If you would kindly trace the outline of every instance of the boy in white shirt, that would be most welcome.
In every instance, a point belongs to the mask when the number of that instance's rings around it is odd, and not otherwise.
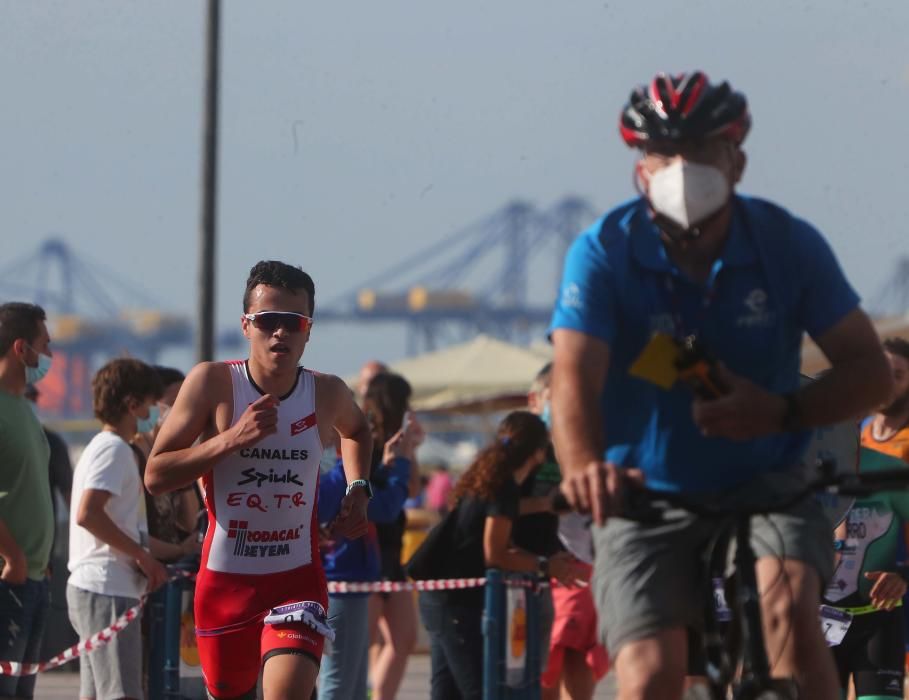
[[[67,600],[70,619],[82,642],[108,626],[127,610],[135,605],[144,594],[157,588],[166,581],[166,569],[154,556],[162,544],[148,538],[144,492],[137,461],[129,442],[137,432],[144,432],[157,421],[155,401],[161,389],[154,369],[137,360],[125,358],[113,360],[100,369],[93,379],[93,410],[104,426],[83,451],[74,471],[70,521],[69,564],[70,576],[67,588]],[[142,699],[142,643],[139,623],[132,623],[108,644],[82,657],[80,697],[96,700]]]

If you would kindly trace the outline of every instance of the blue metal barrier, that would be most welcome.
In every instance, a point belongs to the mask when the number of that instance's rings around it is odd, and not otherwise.
[[[148,669],[148,700],[177,700],[182,699],[180,675],[180,655],[183,600],[183,592],[187,586],[193,586],[192,580],[179,575],[150,596],[147,607],[148,623],[149,662]],[[176,563],[172,568],[178,571],[194,572],[198,569],[199,561],[197,557],[191,557]]]
[[[539,588],[525,588],[525,661],[522,676],[518,681],[509,684],[507,676],[507,639],[510,634],[506,593],[507,586],[520,582],[526,584],[537,581],[534,577],[510,574],[506,575],[498,570],[488,570],[486,574],[485,604],[483,621],[484,643],[484,675],[483,700],[539,700],[541,694],[540,685],[541,664],[540,613]]]
[[[164,692],[163,697],[169,700],[176,700],[182,697],[180,691],[180,643],[181,631],[183,590],[187,580],[181,577],[171,581],[165,586],[164,593],[166,598],[165,607],[167,611],[164,627]]]
[[[164,697],[165,639],[165,618],[167,614],[166,603],[166,590],[162,588],[152,593],[149,597],[145,609],[148,634],[148,690],[149,700],[159,700]]]

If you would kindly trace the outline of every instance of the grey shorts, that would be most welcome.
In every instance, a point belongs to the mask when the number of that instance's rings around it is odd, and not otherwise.
[[[133,698],[141,700],[144,696],[142,678],[142,642],[140,621],[136,619],[120,632],[109,643],[82,656],[80,666],[80,698],[95,698],[99,700],[113,700],[119,698]],[[98,594],[69,585],[66,590],[69,618],[82,642],[109,626],[126,611],[138,603],[138,599]]]
[[[679,627],[702,630],[707,581],[703,554],[717,529],[717,522],[686,515],[678,519],[653,525],[616,518],[608,520],[606,526],[593,528],[596,557],[594,577],[594,596],[600,616],[600,633],[613,659],[624,644],[650,637],[663,629]],[[752,518],[752,545],[757,556],[791,559],[805,562],[817,571],[823,586],[833,573],[833,527],[818,502],[810,496],[785,512]],[[765,475],[731,492],[704,499],[706,503],[722,503],[724,507],[764,505],[786,499],[784,495],[798,491],[802,483],[798,478],[787,474]]]

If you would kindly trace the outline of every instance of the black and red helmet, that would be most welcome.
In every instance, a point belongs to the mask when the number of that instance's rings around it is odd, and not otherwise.
[[[745,138],[752,123],[746,99],[742,93],[734,91],[728,83],[711,84],[704,72],[694,71],[673,76],[662,73],[655,76],[649,86],[639,86],[633,92],[621,115],[620,130],[622,137],[629,146],[640,147],[652,142],[677,143],[718,136],[727,137],[739,145]]]

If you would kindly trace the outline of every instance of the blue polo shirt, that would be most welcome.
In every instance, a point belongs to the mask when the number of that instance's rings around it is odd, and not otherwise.
[[[607,342],[610,350],[609,370],[601,398],[607,459],[619,465],[642,468],[650,488],[696,493],[720,490],[742,484],[762,472],[785,470],[797,464],[810,439],[810,433],[777,434],[750,441],[703,437],[691,418],[693,393],[679,382],[669,391],[629,374],[629,369],[656,330],[678,336],[696,333],[713,355],[732,371],[773,392],[784,393],[798,389],[802,333],[818,337],[857,307],[859,300],[843,274],[828,244],[813,227],[770,202],[736,195],[729,237],[706,285],[693,283],[670,262],[643,199],[637,199],[613,209],[575,240],[568,255],[551,329],[573,329]]]

